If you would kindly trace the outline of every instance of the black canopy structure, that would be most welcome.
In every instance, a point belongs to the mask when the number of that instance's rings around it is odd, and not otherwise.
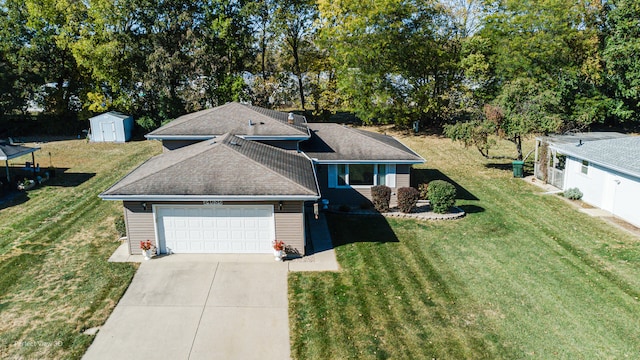
[[[12,143],[6,140],[0,140],[0,160],[5,160],[7,180],[10,181],[10,177],[8,160],[22,156],[31,153],[32,155],[32,162],[35,167],[35,161],[34,152],[40,150],[40,147],[33,148],[20,145]]]

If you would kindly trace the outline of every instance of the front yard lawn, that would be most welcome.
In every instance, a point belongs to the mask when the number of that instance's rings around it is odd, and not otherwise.
[[[55,178],[21,196],[1,203],[0,212],[0,358],[31,358],[35,359],[80,358],[92,341],[92,336],[82,334],[83,330],[103,324],[126,289],[137,267],[131,264],[110,263],[106,261],[119,244],[113,220],[122,213],[121,203],[101,201],[97,195],[143,161],[160,151],[159,143],[150,141],[122,144],[92,144],[82,140],[41,143],[42,150],[36,153],[36,160],[44,167],[49,165],[49,152],[54,166],[65,169],[64,174],[59,169]]]
[[[464,219],[448,222],[438,222],[332,215],[329,219],[338,258],[343,270],[337,273],[292,273],[289,278],[289,296],[292,357],[298,359],[378,359],[545,358],[590,359],[637,358],[640,351],[640,239],[578,211],[557,196],[540,194],[539,189],[511,176],[508,160],[499,163],[481,158],[475,150],[462,148],[446,139],[420,136],[400,139],[428,159],[425,168],[436,169],[456,182],[472,195],[457,203],[469,213]]]

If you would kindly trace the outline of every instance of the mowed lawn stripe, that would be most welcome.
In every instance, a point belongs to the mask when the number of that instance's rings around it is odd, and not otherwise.
[[[391,218],[377,225],[369,219],[350,215],[329,216],[339,262],[344,270],[338,275],[313,274],[316,282],[339,282],[353,285],[345,293],[347,306],[333,311],[345,311],[343,317],[316,330],[302,327],[292,330],[292,347],[297,347],[299,336],[303,336],[308,349],[316,340],[332,347],[323,354],[307,352],[302,347],[291,355],[298,359],[353,358],[488,358],[616,358],[633,357],[640,352],[640,307],[635,295],[640,291],[640,240],[601,221],[587,216],[554,195],[542,195],[538,189],[512,177],[509,160],[484,160],[473,149],[465,149],[445,139],[433,137],[400,138],[426,158],[429,173],[448,177],[469,192],[458,201],[459,206],[471,210],[464,219],[448,222],[424,222]],[[322,288],[293,286],[290,291],[295,295],[313,291],[315,300],[334,304],[333,295]],[[347,333],[357,341],[348,343],[330,340],[336,334]],[[353,312],[355,307],[373,317],[362,321],[366,326],[342,326],[359,322],[362,311]],[[308,305],[302,300],[290,303],[291,314]],[[508,144],[499,144],[497,155],[508,154]],[[381,341],[374,343],[370,338],[382,333]],[[307,320],[304,316],[296,318],[304,324]],[[304,312],[313,318],[313,310]]]
[[[1,239],[0,291],[0,358],[80,358],[94,337],[82,334],[84,329],[102,324],[126,289],[136,269],[135,265],[107,263],[108,257],[118,245],[113,219],[122,213],[121,203],[103,201],[96,196],[133,168],[161,150],[156,142],[145,142],[122,144],[91,144],[78,140],[41,144],[43,153],[51,152],[54,164],[67,170],[40,187],[28,192],[28,200],[3,209],[0,224],[3,229],[17,229]]]

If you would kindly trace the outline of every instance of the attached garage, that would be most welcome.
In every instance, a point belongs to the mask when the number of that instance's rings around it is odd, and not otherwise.
[[[285,243],[290,254],[305,255],[304,205],[305,201],[316,201],[320,198],[311,161],[302,154],[243,139],[230,134],[174,150],[165,152],[148,160],[99,196],[105,200],[123,201],[124,215],[130,254],[141,254],[140,242],[151,241],[160,253],[195,253],[272,254],[272,241],[278,239]]]
[[[221,205],[207,206],[185,205],[158,205],[154,207],[158,245],[160,253],[268,253],[272,252],[271,241],[275,238],[274,211],[272,205]]]

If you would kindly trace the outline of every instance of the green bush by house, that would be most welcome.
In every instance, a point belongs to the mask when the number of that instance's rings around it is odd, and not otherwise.
[[[456,192],[456,188],[451,183],[441,180],[435,180],[430,182],[428,188],[428,196],[432,209],[436,213],[447,213],[451,207],[455,205]]]

